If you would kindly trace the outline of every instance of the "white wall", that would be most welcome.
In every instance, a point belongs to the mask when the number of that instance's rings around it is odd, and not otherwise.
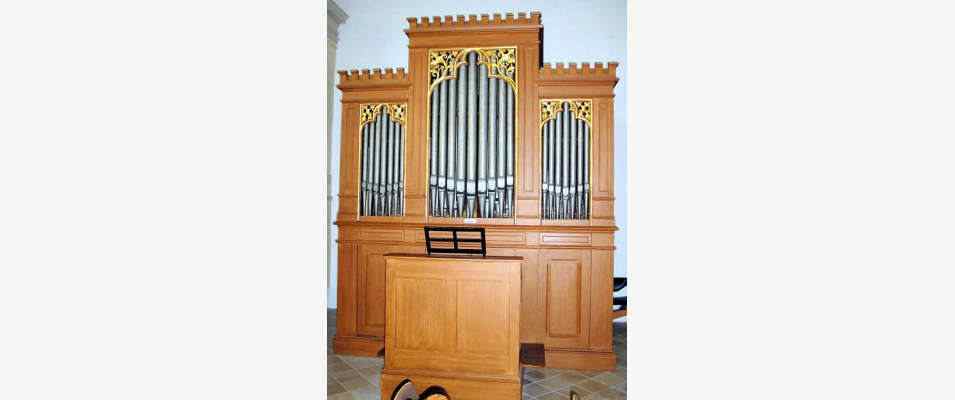
[[[522,1],[519,8],[514,8],[514,1],[402,1],[338,0],[339,4],[350,17],[340,29],[336,70],[395,67],[408,67],[408,40],[403,31],[407,26],[407,17],[530,12],[541,11],[544,28],[544,62],[620,62],[617,74],[620,79],[615,91],[615,213],[620,229],[615,236],[615,275],[626,276],[627,227],[622,225],[627,219],[626,157],[627,145],[625,112],[627,108],[626,87],[627,56],[626,39],[627,25],[625,0],[591,1],[552,0],[542,1]],[[340,154],[340,92],[335,90],[332,140],[334,160]],[[331,271],[328,299],[329,307],[336,307],[337,272],[336,268]],[[332,186],[328,189],[335,195],[328,213],[337,214],[338,171],[336,167],[332,172]],[[333,241],[329,246],[333,259],[333,265],[337,265],[337,253]],[[329,240],[337,240],[337,231]]]

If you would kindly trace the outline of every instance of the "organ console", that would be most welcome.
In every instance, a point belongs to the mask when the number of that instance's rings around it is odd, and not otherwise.
[[[341,145],[338,225],[338,302],[335,353],[378,356],[384,348],[385,318],[385,253],[425,254],[424,226],[449,227],[478,225],[485,228],[488,256],[521,257],[520,342],[544,344],[547,367],[610,370],[616,366],[612,345],[613,237],[615,230],[613,172],[613,95],[617,63],[542,64],[543,31],[540,13],[531,13],[408,18],[409,68],[338,71],[342,96]]]

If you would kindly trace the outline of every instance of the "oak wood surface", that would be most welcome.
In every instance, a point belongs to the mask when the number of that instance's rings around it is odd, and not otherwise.
[[[454,398],[462,397],[461,388],[451,388],[446,385],[472,380],[483,384],[496,382],[520,386],[520,344],[521,258],[504,256],[477,257],[389,254],[385,256],[386,268],[387,313],[384,372],[389,375],[410,376],[431,376]]]

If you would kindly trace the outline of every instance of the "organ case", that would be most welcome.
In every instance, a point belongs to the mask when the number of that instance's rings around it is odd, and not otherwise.
[[[487,228],[488,255],[523,257],[520,341],[544,343],[547,366],[586,369],[613,369],[611,309],[615,220],[613,214],[613,89],[616,83],[616,63],[552,65],[541,62],[542,27],[540,13],[408,19],[409,68],[339,71],[339,88],[342,92],[342,129],[338,224],[338,311],[334,350],[341,354],[376,355],[383,349],[385,272],[384,253],[425,253],[423,226],[459,226],[476,224]]]

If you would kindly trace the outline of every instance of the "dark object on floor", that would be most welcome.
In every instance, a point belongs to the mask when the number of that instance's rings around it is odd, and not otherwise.
[[[430,255],[434,253],[459,254],[470,254],[486,256],[486,238],[484,228],[472,227],[428,227],[424,227],[427,252]],[[432,234],[436,232],[451,232],[451,237],[438,237]],[[470,237],[459,237],[460,233],[478,233],[480,238]],[[474,246],[462,247],[463,243],[479,243],[481,247],[475,248]],[[435,245],[441,243],[451,243],[452,247],[439,247]]]
[[[541,343],[521,343],[520,352],[520,363],[522,366],[545,367],[545,346]]]
[[[422,393],[420,399],[423,400],[450,400],[450,397],[447,393],[442,387],[438,386],[431,386]]]
[[[391,397],[390,400],[451,400],[445,389],[439,386],[432,386],[426,389],[419,397],[413,384],[409,379],[404,379],[396,388]]]
[[[417,393],[413,384],[409,379],[405,379],[397,386],[390,399],[393,400],[419,400]]]
[[[627,278],[623,277],[614,277],[613,280],[613,291],[615,292],[621,290],[627,286]]]
[[[572,389],[570,392],[570,399],[573,400],[580,400],[580,396],[575,392]]]
[[[612,318],[614,319],[628,315],[627,314],[627,296],[614,296],[612,301],[613,306],[618,306],[621,308],[613,309]],[[613,293],[621,290],[627,286],[627,277],[613,277]]]

